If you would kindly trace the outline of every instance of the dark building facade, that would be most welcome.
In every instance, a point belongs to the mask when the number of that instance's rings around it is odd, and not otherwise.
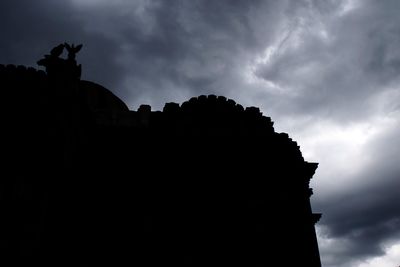
[[[284,133],[275,133],[271,119],[262,115],[257,107],[244,107],[225,97],[212,95],[195,97],[181,104],[167,103],[162,111],[152,111],[150,106],[143,105],[136,111],[132,111],[106,88],[91,82],[80,80],[81,67],[76,64],[74,54],[81,48],[70,46],[68,59],[59,58],[65,45],[61,45],[39,63],[46,67],[46,72],[20,66],[0,65],[0,75],[3,122],[3,177],[1,181],[1,256],[2,266],[25,266],[29,265],[54,266],[308,266],[321,266],[314,226],[320,216],[311,211],[309,182],[317,168],[317,163],[310,163],[304,160],[297,144]]]

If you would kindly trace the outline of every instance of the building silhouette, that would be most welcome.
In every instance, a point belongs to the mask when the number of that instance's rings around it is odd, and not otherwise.
[[[318,165],[304,160],[297,144],[284,133],[276,133],[270,118],[262,115],[257,107],[244,108],[230,99],[213,95],[194,97],[181,104],[167,103],[162,111],[152,111],[150,106],[142,104],[137,111],[132,111],[117,97],[101,85],[80,79],[81,67],[76,63],[75,55],[81,47],[62,44],[38,63],[46,68],[46,72],[22,66],[0,65],[0,75],[3,122],[3,177],[1,181],[1,266],[166,266],[321,266],[314,226],[321,216],[311,211],[309,182]],[[59,58],[65,48],[70,52],[67,59]]]

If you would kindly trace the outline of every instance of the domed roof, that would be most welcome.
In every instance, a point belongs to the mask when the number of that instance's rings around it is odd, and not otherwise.
[[[96,83],[84,80],[80,80],[79,86],[85,98],[90,109],[95,110],[105,110],[126,111],[130,111],[126,104],[109,90],[102,86]]]

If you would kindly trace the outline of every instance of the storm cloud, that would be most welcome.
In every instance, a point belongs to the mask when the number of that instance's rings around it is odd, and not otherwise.
[[[36,62],[54,46],[65,41],[85,44],[77,59],[83,66],[83,79],[95,81],[107,87],[124,100],[131,109],[137,109],[139,104],[147,103],[160,110],[165,102],[181,102],[193,96],[204,94],[224,95],[246,106],[259,106],[266,116],[272,116],[277,131],[287,132],[300,146],[306,160],[319,162],[320,166],[312,182],[315,194],[312,199],[313,210],[324,213],[317,230],[323,266],[329,267],[352,266],[370,266],[375,259],[379,259],[383,266],[390,266],[389,255],[390,247],[400,243],[400,172],[398,150],[400,146],[400,49],[400,2],[395,0],[340,0],[251,0],[247,1],[233,0],[170,0],[134,0],[76,0],[62,1],[40,0],[5,0],[0,2],[0,20],[1,38],[0,63],[36,66]]]

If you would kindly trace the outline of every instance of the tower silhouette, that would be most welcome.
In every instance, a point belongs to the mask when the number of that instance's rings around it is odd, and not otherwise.
[[[1,181],[1,209],[4,219],[1,223],[1,260],[5,266],[19,266],[37,264],[44,266],[114,266],[122,265],[153,266],[167,265],[182,266],[321,266],[314,226],[321,216],[312,212],[310,201],[312,192],[308,184],[318,165],[304,160],[297,144],[284,133],[275,133],[272,120],[254,107],[244,108],[231,99],[213,95],[194,97],[182,104],[167,103],[162,111],[152,111],[150,106],[142,104],[137,111],[132,111],[117,97],[101,85],[80,79],[81,67],[76,63],[74,54],[65,59],[59,57],[67,46],[69,53],[76,53],[81,47],[62,43],[38,63],[46,67],[46,72],[20,66],[0,65],[0,81],[2,88],[4,134],[3,143],[5,159],[4,177]]]

